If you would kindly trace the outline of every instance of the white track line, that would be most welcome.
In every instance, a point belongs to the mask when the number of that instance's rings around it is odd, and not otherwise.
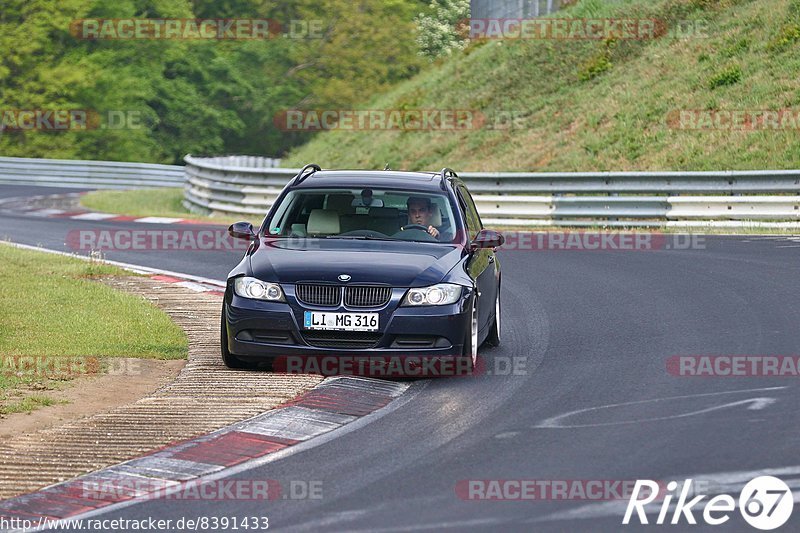
[[[86,256],[22,244],[6,241],[0,241],[1,244],[5,244],[17,248],[48,253],[64,256],[86,261],[94,261],[119,267],[133,272],[139,274],[144,274],[163,275],[215,286],[225,288],[227,282],[188,274],[136,265],[103,259],[96,259]]]
[[[132,222],[139,223],[164,224],[172,224],[180,222],[184,220],[180,218],[160,217],[145,217],[136,219]]]
[[[93,220],[95,221],[118,217],[120,215],[106,213],[96,212],[89,212],[81,214],[68,217],[74,220]]]
[[[27,211],[26,214],[33,216],[46,217],[61,214],[65,212],[64,210],[56,209],[39,209],[37,210]]]

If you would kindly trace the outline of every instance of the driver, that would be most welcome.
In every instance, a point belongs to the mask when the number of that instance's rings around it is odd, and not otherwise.
[[[438,239],[440,234],[439,230],[430,223],[433,213],[433,207],[430,198],[422,197],[409,197],[407,201],[408,219],[408,224],[417,224],[426,227],[428,233],[433,237]]]

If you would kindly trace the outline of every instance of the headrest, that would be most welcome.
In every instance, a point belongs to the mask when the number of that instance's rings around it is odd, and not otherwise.
[[[443,223],[440,209],[437,204],[432,204],[431,208],[432,212],[431,219],[431,225],[437,227],[441,227]]]
[[[307,231],[308,235],[321,234],[331,235],[340,233],[340,227],[339,214],[335,211],[327,209],[313,209],[309,216],[307,227]]]
[[[355,209],[353,206],[353,202],[355,198],[352,194],[332,194],[327,197],[326,209],[335,211],[341,214],[347,214],[354,213]]]
[[[399,218],[399,208],[379,207],[373,207],[369,209],[369,214],[371,217],[386,218]]]

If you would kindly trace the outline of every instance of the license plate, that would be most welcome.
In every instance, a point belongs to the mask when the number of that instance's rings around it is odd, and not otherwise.
[[[326,312],[304,311],[304,329],[351,331],[375,331],[379,329],[379,317],[378,313],[338,313]]]

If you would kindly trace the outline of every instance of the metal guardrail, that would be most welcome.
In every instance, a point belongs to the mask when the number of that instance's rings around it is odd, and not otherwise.
[[[184,205],[195,211],[241,215],[255,215],[264,216],[290,178],[296,174],[299,169],[279,169],[280,159],[252,158],[248,156],[236,156],[205,158],[197,158],[187,154],[185,171],[186,177],[184,193]],[[246,158],[238,161],[236,157]]]
[[[800,170],[778,171],[544,173],[507,173],[467,172],[459,174],[473,193],[478,208],[486,224],[525,226],[612,226],[716,225],[739,226],[750,225],[800,227]],[[279,168],[280,160],[253,156],[231,156],[203,158],[186,155],[186,166],[137,163],[0,157],[0,183],[108,189],[163,187],[184,187],[185,205],[195,211],[220,213],[225,215],[262,217],[297,169]]]
[[[477,19],[507,19],[537,17],[543,16],[556,11],[560,9],[562,4],[567,3],[562,0],[471,0],[470,13],[471,17]]]
[[[717,225],[740,226],[750,225],[800,227],[800,171],[723,171],[719,172],[603,172],[581,173],[503,173],[465,172],[459,174],[473,192],[477,207],[486,224],[521,226],[669,226]],[[186,155],[185,205],[191,209],[233,215],[264,215],[288,181],[299,169],[277,168],[278,160],[264,159],[242,167],[232,158],[200,158]]]
[[[96,161],[0,157],[0,183],[27,185],[106,189],[121,189],[163,187],[182,187],[184,183],[184,166],[141,163]]]

